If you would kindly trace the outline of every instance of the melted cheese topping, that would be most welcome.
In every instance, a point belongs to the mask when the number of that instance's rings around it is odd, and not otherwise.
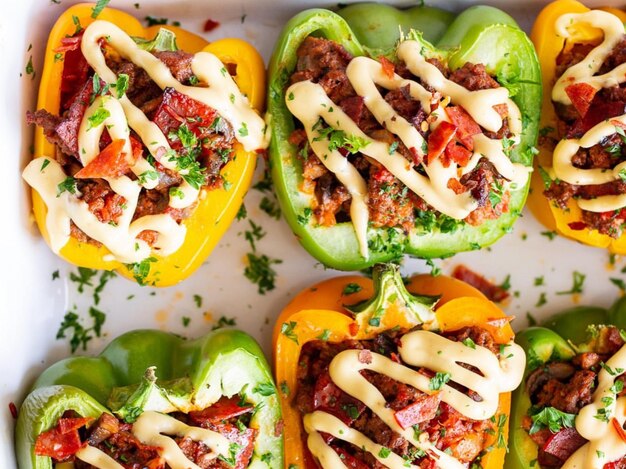
[[[626,397],[617,397],[614,386],[616,378],[626,370],[626,346],[624,346],[607,361],[605,366],[598,374],[598,385],[593,395],[593,402],[581,409],[575,421],[575,425],[578,432],[589,441],[575,452],[563,465],[563,469],[602,469],[607,463],[619,460],[626,455],[626,443],[615,428],[614,419],[622,429],[626,420]]]
[[[425,367],[437,372],[451,373],[451,380],[480,395],[482,401],[478,402],[448,385],[443,385],[441,389],[441,399],[466,417],[477,420],[489,419],[496,414],[500,393],[512,391],[521,381],[525,363],[524,351],[517,344],[511,343],[506,346],[507,358],[498,359],[490,350],[479,346],[471,348],[431,332],[420,330],[402,336],[399,354],[404,362],[415,367]],[[429,389],[430,379],[424,375],[377,353],[371,353],[371,361],[364,363],[359,357],[361,350],[347,350],[338,354],[331,362],[329,370],[332,381],[344,392],[365,404],[393,431],[401,435],[417,448],[423,451],[436,462],[437,467],[458,469],[466,467],[453,457],[437,449],[428,439],[428,435],[424,433],[417,439],[412,428],[404,429],[399,425],[381,392],[361,375],[361,370],[370,370],[387,376],[395,380],[412,386],[425,393],[434,393]],[[324,468],[346,467],[339,457],[318,432],[330,433],[335,437],[353,444],[372,454],[381,464],[391,468],[416,467],[408,465],[404,459],[392,452],[386,458],[379,455],[382,446],[375,443],[360,432],[348,426],[330,414],[320,411],[304,415],[304,425],[308,435],[307,446]],[[469,364],[479,370],[479,374],[462,367],[460,363]]]
[[[77,458],[99,469],[124,469],[124,466],[121,465],[108,455],[94,446],[87,445],[80,449],[76,454],[76,458]],[[60,467],[57,464],[57,469]]]
[[[211,449],[212,453],[206,454],[206,458],[214,459],[221,455],[229,458],[230,443],[222,434],[206,429],[189,426],[170,416],[152,411],[144,411],[133,425],[132,430],[133,435],[143,444],[158,447],[159,456],[173,469],[201,469],[197,465],[191,462],[184,454],[174,439],[162,434],[173,435],[183,438],[189,438],[203,443]]]
[[[597,90],[618,85],[626,81],[626,63],[602,75],[596,75],[604,62],[624,36],[624,26],[619,18],[607,12],[599,10],[592,10],[581,14],[567,14],[560,16],[555,25],[558,34],[566,39],[572,37],[569,28],[577,24],[587,24],[602,30],[604,34],[604,40],[596,47],[580,62],[567,69],[557,81],[552,90],[552,101],[571,106],[572,102],[565,90],[572,84],[584,83],[589,84]],[[626,113],[624,115],[599,123],[588,131],[579,139],[563,139],[557,145],[553,154],[553,169],[555,177],[573,185],[594,185],[608,183],[621,179],[619,173],[626,168],[626,162],[621,163],[611,170],[601,169],[580,169],[573,166],[572,159],[581,148],[588,149],[616,133],[616,124],[626,125]],[[593,212],[602,212],[615,210],[626,206],[626,194],[601,196],[591,200],[575,199],[581,209]]]
[[[439,158],[421,166],[427,175],[418,173],[402,154],[392,149],[387,143],[375,140],[366,135],[350,117],[328,97],[321,85],[307,80],[292,85],[286,92],[286,104],[292,114],[301,121],[307,134],[309,145],[322,162],[346,188],[352,197],[350,212],[362,256],[368,258],[367,233],[369,213],[367,203],[367,183],[352,164],[337,150],[331,150],[330,138],[319,133],[318,123],[321,118],[328,126],[359,138],[366,143],[359,151],[364,155],[379,162],[412,191],[441,213],[456,219],[464,219],[478,206],[469,192],[458,194],[448,187],[448,180],[458,178],[474,169],[482,156],[488,158],[507,181],[506,188],[523,187],[527,180],[530,169],[520,164],[513,164],[505,153],[502,141],[489,139],[483,134],[474,136],[474,152],[468,165],[462,168],[453,162],[446,169]],[[416,81],[405,79],[396,74],[392,77],[388,76],[379,62],[365,57],[355,57],[345,70],[349,80],[358,95],[363,97],[365,105],[384,128],[397,135],[407,148],[414,148],[420,155],[424,155],[425,141],[414,126],[397,113],[384,99],[376,86],[391,90],[408,87],[411,97],[420,102],[423,109],[430,114],[429,126],[432,131],[443,121],[449,121],[444,108],[450,102],[461,105],[479,125],[490,131],[499,131],[504,121],[493,106],[506,103],[508,110],[508,121],[514,143],[519,143],[522,125],[519,109],[510,99],[507,88],[470,91],[449,80],[422,55],[422,47],[417,41],[404,41],[397,48],[398,58],[405,62],[410,72],[446,98],[437,102],[438,108],[433,113],[432,106],[434,95]]]
[[[126,204],[117,225],[101,223],[79,198],[80,194],[58,193],[57,185],[67,178],[60,165],[51,158],[45,157],[49,162],[47,167],[42,169],[43,158],[34,159],[24,170],[23,177],[41,196],[47,207],[46,225],[53,251],[58,253],[70,239],[70,220],[88,236],[106,246],[116,260],[126,263],[138,262],[150,256],[153,251],[165,256],[177,251],[184,242],[187,228],[179,225],[167,214],[144,216],[132,222],[141,188],[152,189],[158,184],[158,180],[146,178],[142,184],[125,176],[117,178],[105,178],[112,190],[126,199]],[[200,81],[207,83],[208,87],[185,86],[174,78],[166,65],[148,51],[143,50],[123,31],[112,23],[97,20],[85,29],[81,44],[81,50],[87,61],[101,79],[110,85],[116,83],[118,77],[107,65],[99,43],[102,38],[124,58],[143,68],[154,82],[162,89],[170,87],[216,110],[233,128],[237,139],[247,152],[267,147],[264,121],[251,107],[220,60],[209,52],[198,52],[193,59],[190,67]],[[177,157],[169,157],[171,149],[166,137],[156,124],[152,121],[124,95],[118,99],[112,96],[101,96],[94,100],[85,113],[78,134],[79,152],[82,164],[86,165],[100,153],[99,144],[105,125],[112,139],[125,139],[123,151],[129,158],[132,153],[130,141],[130,129],[134,130],[150,153],[163,166],[184,176],[188,170],[177,170]],[[177,196],[170,196],[169,206],[175,209],[191,207],[198,199],[199,191],[185,181],[178,187]],[[144,230],[152,230],[159,234],[157,243],[151,247],[136,236]],[[131,169],[138,176],[155,169],[141,156]],[[90,118],[101,109],[108,111],[108,118],[94,126]]]

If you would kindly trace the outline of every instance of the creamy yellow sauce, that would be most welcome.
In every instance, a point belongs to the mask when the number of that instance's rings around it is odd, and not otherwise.
[[[90,238],[100,242],[110,250],[111,254],[108,258],[127,263],[139,262],[154,253],[166,256],[178,250],[186,237],[186,227],[177,224],[168,214],[144,216],[132,222],[141,189],[153,189],[159,181],[154,178],[144,178],[143,183],[124,176],[106,179],[113,191],[127,199],[122,214],[117,224],[102,223],[89,210],[87,204],[79,199],[80,194],[59,193],[58,186],[67,176],[60,165],[48,156],[44,156],[50,164],[42,170],[43,158],[34,159],[24,170],[23,177],[41,196],[47,207],[46,225],[53,251],[58,253],[70,239],[70,220]],[[233,126],[235,137],[247,151],[266,148],[268,143],[264,130],[265,122],[251,107],[220,60],[208,52],[198,52],[191,62],[192,71],[207,87],[185,86],[173,77],[168,67],[148,51],[143,50],[121,29],[110,22],[97,20],[86,28],[81,43],[81,50],[87,61],[102,80],[111,85],[116,83],[118,77],[107,65],[98,41],[103,39],[124,58],[143,68],[155,83],[162,89],[170,87],[212,108]],[[161,157],[171,149],[166,137],[157,125],[152,121],[124,95],[120,98],[106,95],[96,98],[85,113],[78,134],[79,153],[82,164],[86,165],[100,153],[99,142],[105,127],[113,139],[123,139],[126,158],[131,161],[130,129],[135,131],[151,155],[165,167],[184,176],[189,170],[178,170],[176,158]],[[169,197],[169,206],[175,209],[191,207],[198,199],[199,191],[184,180],[174,195]],[[130,169],[138,176],[155,169],[141,156]],[[136,237],[145,229],[158,232],[158,241],[152,247]],[[102,109],[107,111],[108,117],[96,125],[89,118]]]
[[[602,75],[596,75],[604,62],[624,36],[624,26],[619,18],[607,12],[599,10],[592,10],[584,13],[576,13],[561,15],[555,25],[558,34],[566,39],[572,37],[569,28],[579,24],[586,24],[602,30],[604,34],[603,41],[597,46],[580,62],[567,69],[554,85],[552,92],[552,100],[565,105],[573,104],[565,90],[572,84],[587,83],[597,90],[618,85],[626,80],[626,63]],[[603,184],[620,180],[619,172],[626,168],[626,162],[621,163],[611,170],[599,169],[580,169],[573,166],[572,159],[581,148],[588,149],[599,143],[605,138],[617,133],[615,122],[626,124],[626,114],[599,123],[588,131],[579,139],[563,139],[557,145],[553,153],[553,172],[555,177],[568,183],[582,186]],[[593,212],[602,212],[615,210],[626,206],[626,195],[605,195],[590,200],[578,199],[574,200],[581,209]]]
[[[368,258],[367,231],[369,215],[367,204],[367,183],[352,164],[337,150],[331,150],[329,138],[320,134],[316,125],[320,119],[332,128],[360,138],[366,144],[358,150],[364,155],[379,162],[412,191],[438,211],[455,219],[464,219],[478,206],[469,192],[458,194],[448,187],[448,180],[459,178],[473,170],[483,155],[492,162],[500,174],[506,178],[505,189],[521,188],[525,185],[530,169],[520,164],[512,163],[505,153],[502,141],[489,139],[483,133],[473,137],[475,148],[469,164],[463,168],[452,161],[446,169],[439,158],[421,166],[427,175],[418,173],[405,158],[386,143],[371,138],[361,131],[356,123],[335,103],[329,98],[321,86],[310,81],[303,81],[291,85],[286,92],[286,104],[291,113],[302,122],[311,148],[321,161],[346,188],[352,197],[350,212],[362,256]],[[522,125],[520,112],[504,87],[494,89],[470,91],[449,80],[433,65],[427,62],[422,54],[422,47],[417,41],[404,41],[397,48],[397,56],[408,65],[409,70],[441,95],[438,109],[432,111],[433,94],[415,81],[402,78],[398,75],[388,76],[379,62],[365,57],[357,57],[351,60],[346,71],[349,80],[358,95],[363,97],[365,105],[384,128],[398,136],[407,148],[413,148],[423,157],[425,141],[414,126],[397,113],[384,99],[376,86],[395,91],[408,86],[411,97],[420,102],[423,109],[429,114],[429,129],[434,130],[443,121],[449,121],[444,109],[449,103],[461,105],[476,122],[487,130],[495,132],[503,126],[503,119],[492,106],[506,103],[508,110],[508,122],[512,135],[511,144],[519,143]]]
[[[402,336],[399,354],[404,362],[414,367],[425,367],[435,372],[450,373],[451,380],[479,394],[483,401],[477,402],[466,395],[445,384],[440,388],[441,399],[467,418],[483,420],[493,417],[497,411],[500,393],[513,391],[521,381],[525,363],[525,356],[521,347],[512,342],[505,347],[506,358],[499,358],[487,349],[479,346],[472,348],[429,331],[419,330]],[[393,431],[401,435],[417,448],[423,451],[436,462],[438,468],[460,469],[466,467],[452,456],[438,449],[429,441],[427,433],[416,437],[413,428],[404,429],[399,425],[380,391],[362,376],[361,370],[370,370],[414,387],[422,392],[432,394],[429,377],[379,354],[371,352],[371,361],[360,358],[361,350],[345,350],[333,358],[329,367],[330,379],[344,392],[365,404]],[[382,464],[389,468],[416,467],[407,465],[405,460],[392,452],[385,458],[380,453],[382,448],[360,432],[348,426],[330,414],[320,411],[304,415],[304,425],[308,435],[307,444],[309,449],[325,469],[332,469],[345,467],[341,459],[318,433],[322,432],[331,434],[336,438],[346,441],[370,453]],[[472,365],[479,370],[480,375],[463,367],[459,363]]]

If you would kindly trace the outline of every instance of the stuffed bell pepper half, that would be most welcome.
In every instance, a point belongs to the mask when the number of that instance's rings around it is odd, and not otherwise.
[[[498,469],[502,467],[507,444],[510,393],[521,381],[525,364],[523,349],[514,343],[508,317],[473,287],[451,278],[423,276],[411,277],[406,287],[395,265],[375,265],[373,281],[359,276],[341,277],[325,281],[299,294],[281,313],[274,332],[275,374],[282,404],[285,429],[285,464],[291,468],[436,468],[457,469],[471,467]]]
[[[321,9],[303,11],[288,22],[275,48],[269,71],[268,112],[271,124],[270,157],[274,186],[287,221],[304,247],[323,264],[343,270],[361,269],[406,253],[427,258],[445,256],[490,245],[510,229],[525,203],[536,140],[541,99],[540,73],[535,51],[526,35],[508,15],[494,8],[481,6],[468,9],[456,17],[437,8],[417,7],[404,11],[380,4],[354,4],[336,13]]]
[[[28,112],[27,121],[36,125],[33,160],[26,166],[22,176],[33,189],[33,210],[38,226],[53,251],[72,264],[92,268],[114,270],[141,283],[160,286],[172,285],[189,276],[204,260],[234,218],[252,179],[257,151],[266,147],[264,120],[257,113],[263,109],[265,82],[263,61],[253,47],[240,39],[225,39],[209,44],[202,38],[176,27],[143,27],[134,17],[116,10],[81,3],[68,9],[56,22],[49,37],[36,112]]]
[[[125,334],[112,341],[97,358],[78,357],[62,360],[44,371],[21,406],[16,429],[16,450],[19,469],[85,468],[90,469],[172,469],[283,468],[282,422],[279,400],[269,368],[257,343],[245,333],[235,330],[218,330],[196,340],[185,340],[168,333],[152,330],[137,330]]]
[[[533,177],[533,188],[529,206],[541,222],[562,235],[588,245],[606,248],[615,253],[626,254],[626,239],[623,228],[626,221],[626,74],[626,37],[624,29],[625,13],[615,9],[590,10],[576,0],[558,0],[545,7],[538,17],[531,34],[541,63],[544,89],[538,162],[538,170]]]
[[[626,466],[626,392],[624,388],[626,365],[626,299],[621,298],[609,310],[595,307],[576,307],[561,313],[537,327],[531,327],[517,334],[516,340],[525,350],[527,357],[527,367],[523,384],[514,394],[511,421],[510,451],[505,464],[505,469],[520,469],[532,467],[539,469],[618,469]]]

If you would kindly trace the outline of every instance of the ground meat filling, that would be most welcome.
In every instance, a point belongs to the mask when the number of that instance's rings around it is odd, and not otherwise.
[[[603,364],[623,346],[624,342],[618,329],[614,327],[608,327],[601,330],[592,352],[580,353],[570,361],[554,361],[534,370],[526,379],[526,390],[530,398],[532,406],[522,425],[525,430],[530,432],[533,425],[532,416],[537,414],[547,407],[551,407],[565,413],[577,415],[581,409],[592,402],[592,396],[597,384],[597,376]],[[546,426],[530,433],[530,437],[538,446],[538,464],[545,469],[559,469],[573,453],[587,442],[574,428],[564,427],[556,434],[551,432]],[[606,464],[604,469],[619,469],[626,468],[626,456],[619,461]],[[616,379],[626,382],[626,375],[621,375]],[[626,389],[617,395],[626,395]]]
[[[402,334],[398,332],[386,332],[371,340],[356,341],[349,340],[338,343],[311,341],[304,345],[299,359],[298,376],[298,389],[294,399],[294,405],[302,415],[318,410],[328,412],[362,433],[375,442],[388,448],[410,462],[422,468],[434,469],[434,462],[400,435],[394,432],[375,414],[361,402],[340,390],[332,381],[328,370],[331,360],[343,350],[355,349],[379,353],[401,364],[398,348]],[[416,403],[420,413],[414,428],[421,433],[426,432],[430,439],[440,450],[445,451],[463,463],[470,463],[480,457],[485,447],[488,436],[496,431],[495,425],[491,420],[479,421],[468,419],[440,399],[437,393],[430,395],[378,373],[367,370],[362,372],[363,376],[384,395],[388,407],[398,411]],[[331,447],[341,456],[348,467],[385,469],[370,453],[348,443],[334,439],[330,435],[322,434]],[[472,340],[476,344],[487,348],[495,354],[499,354],[499,348],[488,331],[475,327],[468,327],[443,335],[454,341]],[[418,370],[429,376],[435,375],[431,370],[422,369]],[[454,383],[448,382],[463,392],[468,392]]]
[[[233,454],[235,466],[220,458],[214,458],[209,447],[200,442],[187,438],[175,437],[174,439],[187,458],[202,469],[241,469],[248,467],[254,451],[254,443],[258,430],[249,427],[254,406],[246,404],[241,404],[238,395],[230,398],[223,397],[215,404],[207,409],[186,414],[176,413],[171,415],[186,424],[215,431],[226,437],[237,451]],[[59,453],[64,456],[58,459],[53,457],[53,463],[72,461],[77,469],[95,469],[95,467],[75,457],[76,451],[86,444],[96,447],[111,457],[126,469],[171,469],[159,455],[157,447],[142,444],[132,433],[132,425],[123,421],[108,413],[103,413],[95,423],[87,428],[83,426],[77,429],[80,440],[79,444],[73,446],[75,450]],[[58,425],[48,432],[54,431],[65,426],[74,419],[83,420],[74,411],[67,411],[60,420]],[[56,451],[66,443],[67,439],[57,441]],[[44,445],[39,441],[47,439],[39,436],[37,445]],[[51,447],[56,443],[50,440]]]
[[[626,113],[626,83],[607,88],[603,88],[595,94],[588,112],[582,118],[573,105],[567,106],[556,103],[555,109],[558,120],[558,126],[553,136],[542,136],[542,144],[549,148],[554,147],[561,138],[579,138],[595,125],[603,121]],[[615,133],[589,149],[581,148],[572,160],[574,166],[581,169],[612,169],[626,159],[626,139]],[[591,199],[606,195],[618,195],[626,193],[626,182],[620,180],[598,185],[579,186],[555,179],[544,192],[547,197],[564,210],[571,198]],[[599,212],[582,211],[582,221],[569,227],[573,229],[590,229],[615,238],[621,237],[626,219],[626,210],[622,209],[617,211]],[[568,68],[582,61],[597,44],[576,44],[568,49],[564,49],[557,58],[556,78],[560,77]],[[598,74],[607,73],[626,61],[626,35],[604,62]]]
[[[181,156],[190,156],[199,163],[201,175],[198,186],[211,190],[222,187],[224,181],[220,174],[221,169],[234,157],[235,136],[231,126],[212,109],[172,89],[161,90],[143,69],[121,57],[103,42],[102,46],[107,64],[117,75],[126,74],[129,80],[126,96],[161,128],[171,147]],[[56,155],[52,155],[62,166],[67,175],[72,177],[83,167],[79,159],[78,136],[80,125],[89,105],[105,86],[104,82],[94,79],[94,74],[80,50],[81,32],[76,36],[64,39],[60,50],[65,53],[61,93],[60,115],[54,115],[43,109],[27,113],[27,123],[42,126],[46,138],[57,147]],[[158,185],[153,189],[142,188],[133,220],[144,216],[167,213],[178,223],[191,215],[195,204],[183,210],[170,209],[169,205],[170,189],[181,184],[184,180],[179,174],[166,168],[148,154],[136,133],[131,130],[131,140],[134,156],[139,155],[149,159],[153,165],[158,178]],[[97,178],[76,179],[77,189],[81,198],[101,223],[117,224],[127,200],[114,192],[106,180]],[[175,78],[187,86],[198,83],[191,69],[192,54],[181,51],[153,52],[168,67]],[[182,147],[178,133],[181,129],[190,131],[195,138],[193,146]],[[71,223],[71,235],[80,241],[100,245]],[[157,232],[145,231],[138,236],[150,244],[155,244],[158,236]],[[101,151],[111,143],[111,138],[105,128],[100,143]],[[129,170],[124,174],[134,180],[138,177]]]
[[[415,149],[409,149],[395,136],[380,125],[364,104],[363,98],[357,95],[346,75],[346,68],[353,57],[340,45],[324,38],[308,37],[297,50],[297,68],[291,77],[291,84],[306,80],[319,83],[332,101],[338,104],[363,132],[374,139],[386,142],[411,162],[415,170],[422,172],[422,159]],[[407,233],[415,227],[424,227],[423,218],[417,214],[425,211],[436,212],[425,201],[409,190],[404,184],[377,162],[359,153],[345,155],[367,182],[369,217],[370,222],[373,227],[399,228]],[[308,145],[305,130],[298,128],[290,135],[290,142],[297,147],[303,173],[302,191],[315,195],[313,210],[317,223],[323,226],[332,226],[337,223],[351,220],[349,212],[351,197],[347,190],[323,164]],[[486,159],[482,159],[475,169],[457,181],[453,190],[460,192],[470,191],[479,206],[463,221],[476,226],[487,220],[497,218],[507,211],[510,195],[508,190],[502,190],[504,179]],[[413,124],[423,137],[428,138],[427,115],[418,101],[412,99],[407,88],[389,91],[379,88],[385,99],[402,117]],[[461,68],[452,72],[437,59],[430,59],[446,77],[470,90],[488,89],[501,86],[486,71],[484,65],[467,63]],[[419,81],[408,70],[404,63],[391,64],[401,77]],[[502,138],[510,136],[507,120],[496,135],[482,130],[489,138]]]

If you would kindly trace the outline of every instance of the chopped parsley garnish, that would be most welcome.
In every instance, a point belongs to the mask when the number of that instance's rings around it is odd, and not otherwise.
[[[138,175],[138,180],[141,185],[145,185],[146,184],[148,180],[156,180],[160,177],[159,176],[158,172],[155,170],[148,170]]]
[[[80,20],[77,16],[73,15],[72,18],[73,24],[74,22],[75,28],[74,35],[78,34],[79,33],[83,30]]]
[[[276,273],[272,266],[276,264],[281,264],[283,260],[277,259],[273,259],[263,254],[258,256],[256,253],[247,253],[247,265],[244,271],[244,275],[253,283],[258,285],[258,293],[263,295],[268,291],[273,290],[275,286]]]
[[[265,397],[268,397],[275,394],[276,390],[274,386],[271,382],[267,382],[265,383],[260,383],[255,386],[252,391],[261,395]]]
[[[110,113],[107,109],[103,107],[99,107],[93,114],[88,117],[88,125],[87,130],[90,130],[102,124],[106,119],[110,117]]]
[[[203,300],[202,296],[198,295],[199,294],[194,294],[193,297],[194,302],[199,309],[200,307],[201,309]]]
[[[185,316],[184,315],[181,319],[182,321],[183,327],[187,327],[190,323],[191,319],[189,317]]]
[[[436,372],[435,376],[429,380],[429,389],[434,391],[441,390],[446,383],[451,380],[451,374],[446,372],[444,373],[440,372]]]
[[[281,334],[282,334],[289,339],[293,341],[297,344],[299,344],[298,338],[296,333],[294,331],[297,325],[298,324],[294,321],[289,321],[291,322],[286,322],[281,325]]]
[[[553,433],[558,433],[563,428],[573,428],[576,415],[563,412],[553,407],[546,407],[537,413],[531,416],[532,421],[532,425],[529,431],[531,435],[537,432],[543,428],[548,428]]]
[[[119,74],[116,83],[111,85],[116,91],[116,95],[117,99],[121,99],[125,94],[128,88],[129,84],[129,76],[126,74]]]
[[[540,307],[546,304],[547,303],[546,294],[545,292],[541,292],[536,304],[535,303],[535,307]]]
[[[477,348],[475,342],[470,338],[468,337],[464,339],[463,338],[462,342],[464,345],[473,349]]]
[[[348,283],[344,288],[342,294],[345,295],[350,295],[358,292],[362,290],[362,288],[359,284],[355,283]]]
[[[626,292],[626,284],[624,281],[624,280],[617,278],[610,278],[611,283],[612,283],[619,288],[622,292]]]
[[[556,294],[561,295],[572,294],[583,293],[583,286],[586,276],[586,275],[581,273],[577,271],[573,271],[573,284],[571,290],[556,292]]]
[[[139,262],[128,264],[125,265],[131,272],[134,278],[140,286],[145,286],[146,279],[150,272],[151,268],[151,263],[158,261],[155,257],[149,257]]]
[[[25,72],[27,75],[31,75],[31,79],[34,79],[35,76],[34,69],[32,61],[32,56],[30,56],[26,66],[25,68]]]
[[[77,194],[77,188],[76,181],[73,177],[69,176],[57,185],[57,197],[59,197],[62,193],[67,191],[71,194]]]
[[[329,139],[329,150],[333,151],[342,148],[352,154],[358,153],[362,149],[369,145],[370,142],[365,138],[347,134],[341,130],[336,130],[331,127],[324,127],[324,122],[321,118],[313,127],[313,130],[317,131],[318,136],[313,139],[315,141],[320,141],[325,139]]]
[[[91,16],[92,18],[96,19],[103,10],[106,7],[110,0],[97,0],[96,4],[95,5],[92,9]]]
[[[255,242],[263,238],[266,234],[262,227],[258,225],[253,221],[249,220],[250,225],[252,230],[246,230],[244,233],[245,240],[249,242],[253,251],[256,251],[256,246]]]
[[[242,204],[237,213],[236,218],[239,221],[246,218],[247,216],[247,212],[246,208],[244,204]]]
[[[242,125],[238,132],[241,137],[249,136],[247,135],[249,134],[246,122],[242,122]]]
[[[319,340],[324,341],[328,341],[329,337],[330,339],[331,331],[328,329],[324,329],[316,338]]]
[[[379,452],[378,455],[380,458],[386,458],[390,455],[392,451],[388,448],[386,447],[382,447]]]
[[[92,340],[94,336],[100,338],[102,327],[106,319],[106,315],[101,311],[93,307],[89,307],[89,315],[93,320],[91,327],[86,327],[81,324],[79,315],[71,311],[67,312],[57,332],[56,339],[61,339],[66,338],[66,334],[71,328],[72,332],[70,340],[71,353],[73,353],[80,347],[86,351],[88,342]]]
[[[40,172],[43,172],[48,165],[50,164],[50,160],[46,158],[43,162],[40,169]]]
[[[300,225],[306,226],[309,222],[313,213],[313,210],[309,207],[305,207],[302,213],[297,215],[297,220]]]
[[[276,201],[271,199],[265,195],[261,200],[259,208],[266,213],[271,217],[279,221],[281,214],[281,210]]]
[[[185,196],[184,192],[178,187],[174,186],[169,188],[169,193],[170,197],[176,197],[180,199],[183,199]]]
[[[236,320],[233,318],[228,318],[224,316],[221,316],[218,320],[213,326],[211,330],[216,330],[225,327],[231,327],[236,326]]]

